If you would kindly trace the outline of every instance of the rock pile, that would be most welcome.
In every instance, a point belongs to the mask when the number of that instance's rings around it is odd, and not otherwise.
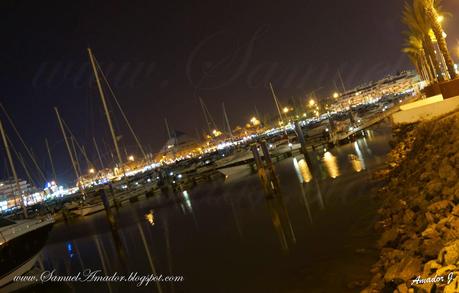
[[[396,144],[388,157],[388,168],[378,174],[387,182],[378,195],[382,203],[378,211],[380,218],[375,227],[381,234],[378,244],[380,251],[380,259],[371,269],[373,277],[368,286],[363,292],[459,292],[459,113],[439,119],[402,128],[395,132]]]

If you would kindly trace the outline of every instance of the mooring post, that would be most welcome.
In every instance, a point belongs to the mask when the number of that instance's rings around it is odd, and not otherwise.
[[[301,152],[304,153],[305,153],[307,149],[306,146],[306,142],[304,138],[304,134],[302,129],[298,121],[295,121],[294,125],[295,127],[295,132],[297,136],[301,146]]]
[[[115,219],[112,213],[110,207],[110,203],[107,195],[107,191],[105,188],[98,191],[100,196],[106,212],[106,216],[108,221],[110,225],[113,229],[116,229],[116,224]]]
[[[336,124],[334,120],[330,118],[329,119],[329,135],[331,142],[331,144],[335,145],[337,144],[336,133]]]
[[[266,163],[266,166],[271,169],[273,166],[273,165],[269,151],[267,143],[264,140],[260,142],[260,144],[263,154],[263,158]]]
[[[251,150],[254,157],[255,163],[258,169],[263,169],[264,167],[264,166],[258,151],[258,147],[257,144],[252,144],[250,147]]]
[[[270,185],[267,187],[270,187],[272,191],[277,192],[280,190],[279,183],[277,176],[274,169],[274,166],[271,159],[268,146],[266,142],[264,140],[259,143],[263,152],[263,156],[265,163],[266,161],[266,166],[268,169],[268,174],[267,181],[268,179]]]
[[[253,154],[255,162],[257,168],[257,172],[262,183],[262,184],[266,191],[269,191],[269,182],[264,165],[259,153],[257,144],[252,144],[250,148]]]
[[[115,193],[113,188],[112,184],[110,184],[108,185],[110,193],[110,194],[113,200],[114,208],[115,206],[116,211],[118,211],[118,209],[121,205],[121,203],[119,203],[116,199]]]

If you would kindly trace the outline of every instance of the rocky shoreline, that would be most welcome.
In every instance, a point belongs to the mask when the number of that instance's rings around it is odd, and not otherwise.
[[[449,115],[435,120],[412,125],[401,126],[394,131],[395,140],[393,149],[389,154],[387,168],[375,174],[376,178],[385,182],[384,187],[378,191],[378,197],[381,202],[381,207],[378,211],[379,219],[374,228],[382,234],[377,244],[381,254],[378,262],[371,267],[373,277],[366,288],[361,291],[365,293],[374,292],[459,292],[459,112]]]

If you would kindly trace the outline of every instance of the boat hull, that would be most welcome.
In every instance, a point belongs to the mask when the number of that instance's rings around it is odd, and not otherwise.
[[[49,232],[53,225],[53,221],[51,223],[16,237],[0,245],[0,290],[13,281],[14,276],[18,276],[23,274],[30,270],[34,265],[41,250],[44,246],[47,240]]]

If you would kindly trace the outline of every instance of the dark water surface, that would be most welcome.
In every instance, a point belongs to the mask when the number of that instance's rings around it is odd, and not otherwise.
[[[73,275],[85,269],[102,270],[105,275],[129,275],[132,271],[144,276],[153,272],[164,275],[184,276],[183,283],[162,283],[136,288],[135,283],[70,283],[66,285],[38,286],[28,291],[85,292],[127,292],[131,291],[150,292],[246,292],[355,292],[359,290],[347,287],[350,282],[369,278],[369,268],[378,258],[374,247],[377,235],[373,231],[376,214],[376,203],[372,197],[371,172],[382,165],[389,148],[391,129],[386,124],[380,124],[367,131],[367,136],[356,141],[333,149],[321,158],[311,154],[319,180],[312,179],[302,157],[288,158],[275,165],[282,193],[276,198],[268,200],[256,174],[203,185],[178,194],[160,195],[122,208],[115,216],[118,221],[118,232],[112,233],[103,212],[70,222],[56,224],[43,253],[43,262],[46,269],[55,269],[58,275]],[[153,209],[154,225],[150,224],[144,216]]]

